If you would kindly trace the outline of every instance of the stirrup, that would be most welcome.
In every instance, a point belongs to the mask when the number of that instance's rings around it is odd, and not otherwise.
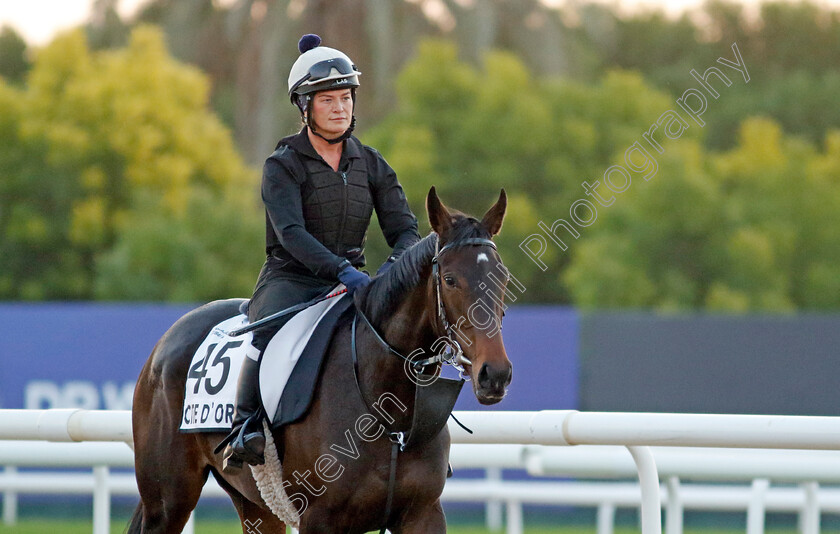
[[[225,449],[225,457],[223,463],[223,471],[228,472],[235,470],[241,469],[243,463],[247,463],[251,465],[261,465],[265,463],[264,454],[266,439],[261,427],[257,430],[248,432],[247,430],[250,425],[254,423],[260,424],[260,418],[252,418],[245,421]]]
[[[243,468],[243,464],[256,465],[261,465],[265,463],[263,455],[251,450],[246,447],[240,450],[233,447],[233,444],[229,444],[226,448],[222,466],[223,473],[234,474]]]
[[[227,447],[225,453],[222,466],[222,471],[227,474],[234,474],[240,471],[243,466],[243,460],[229,447]]]
[[[213,451],[213,454],[218,454],[224,450],[237,439],[248,441],[250,434],[258,433],[264,437],[262,429],[262,420],[266,413],[261,406],[255,413],[247,417],[239,425],[234,421],[231,429],[227,435],[219,442]],[[244,432],[248,425],[255,425],[258,430],[249,433],[249,436],[244,436]],[[262,448],[264,451],[264,444]]]

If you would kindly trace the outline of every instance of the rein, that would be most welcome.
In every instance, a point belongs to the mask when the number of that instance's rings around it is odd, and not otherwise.
[[[415,405],[413,421],[408,431],[388,431],[388,439],[392,442],[386,503],[381,534],[385,533],[392,506],[396,480],[396,472],[398,453],[405,450],[408,446],[426,441],[438,433],[451,413],[455,401],[465,380],[463,363],[470,363],[457,340],[452,326],[447,319],[441,295],[441,280],[439,258],[445,251],[462,246],[489,246],[496,250],[496,245],[490,239],[480,238],[469,238],[449,243],[439,249],[439,237],[435,244],[435,254],[432,260],[432,275],[434,279],[438,319],[445,330],[446,348],[443,352],[425,360],[414,361],[393,348],[374,327],[357,304],[351,328],[351,353],[357,390],[370,413],[376,413],[368,405],[361,388],[356,340],[357,325],[361,316],[365,326],[373,333],[376,340],[392,354],[411,364],[416,372],[432,364],[449,364],[459,371],[461,379],[457,381],[438,376],[429,386],[437,382],[443,388],[447,388],[451,400],[444,410],[431,410],[435,412],[447,412],[441,425],[438,420],[430,423],[419,421],[418,412],[429,411],[426,406],[420,406],[420,390],[426,390],[415,383]],[[377,415],[374,415],[386,429],[385,423]],[[442,414],[434,413],[436,420]]]

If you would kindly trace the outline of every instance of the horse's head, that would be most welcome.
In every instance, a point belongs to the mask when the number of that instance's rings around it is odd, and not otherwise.
[[[438,281],[432,280],[435,302],[439,288],[444,318],[439,318],[441,325],[450,324],[450,336],[460,344],[468,363],[464,364],[471,377],[476,397],[481,404],[494,404],[502,400],[512,377],[512,366],[507,356],[501,333],[501,324],[508,273],[490,239],[500,231],[505,213],[507,200],[503,189],[498,200],[487,212],[481,221],[445,207],[432,187],[427,197],[426,206],[432,228],[438,235],[440,251],[437,257]]]

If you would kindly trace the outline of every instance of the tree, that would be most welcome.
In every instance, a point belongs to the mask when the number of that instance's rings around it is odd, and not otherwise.
[[[0,133],[9,142],[0,153],[4,168],[11,169],[0,204],[0,231],[5,237],[0,246],[0,294],[3,298],[36,299],[147,298],[190,300],[221,296],[236,288],[240,295],[251,291],[236,272],[243,269],[255,278],[260,259],[259,249],[262,218],[256,202],[256,172],[245,167],[234,149],[228,132],[208,110],[209,83],[198,70],[173,61],[165,50],[160,33],[146,26],[134,30],[127,48],[110,51],[91,52],[81,31],[59,37],[39,53],[25,88],[20,91],[0,85],[0,97],[11,112],[4,115]],[[214,251],[219,258],[237,258],[225,278],[234,282],[184,291],[181,287],[187,274],[176,266],[192,253],[191,263],[204,268],[214,256],[201,246],[175,248],[167,245],[173,238],[205,244],[219,238],[211,233],[229,225],[239,237]],[[152,260],[161,265],[155,281],[163,289],[138,291],[134,284]],[[160,232],[155,240],[150,229]]]
[[[587,198],[581,184],[602,175],[617,150],[623,154],[670,104],[666,96],[645,85],[639,76],[624,72],[608,72],[598,84],[588,85],[555,78],[534,76],[517,57],[500,51],[487,54],[480,70],[459,59],[455,45],[442,41],[424,41],[415,57],[397,77],[398,109],[363,139],[380,149],[398,173],[414,211],[422,217],[424,197],[432,184],[447,204],[473,214],[482,214],[504,186],[509,196],[511,205],[499,242],[504,260],[516,277],[528,288],[525,300],[547,302],[569,302],[568,292],[558,278],[570,256],[553,247],[542,257],[548,268],[544,273],[518,246],[528,235],[540,231],[538,223],[550,224],[559,217],[568,217],[569,207],[581,197]],[[371,247],[382,247],[372,240]]]
[[[595,68],[618,67],[638,71],[654,86],[678,98],[686,88],[696,83],[689,73],[693,68],[702,74],[720,56],[731,58],[730,46],[737,41],[752,78],[747,85],[734,84],[728,88],[726,98],[716,101],[703,118],[708,122],[705,146],[720,150],[731,149],[736,143],[741,120],[746,116],[761,115],[773,118],[789,133],[803,136],[815,143],[822,143],[827,132],[840,123],[840,111],[831,102],[838,90],[837,58],[840,53],[840,11],[808,2],[762,2],[756,16],[747,13],[742,3],[714,0],[672,21],[660,11],[641,11],[621,16],[609,7],[589,5],[581,9],[582,24],[572,31],[588,50],[594,50],[601,61]]]
[[[124,47],[129,34],[129,28],[119,15],[118,8],[119,0],[94,0],[91,7],[90,16],[87,26],[87,33],[90,45],[94,49]]]
[[[23,38],[12,28],[8,26],[3,26],[0,30],[0,77],[4,78],[9,82],[17,84],[22,82],[25,75],[29,68],[29,63],[26,56],[27,50],[27,46]]]
[[[766,118],[743,121],[737,147],[722,153],[706,153],[697,142],[683,141],[668,150],[655,180],[637,187],[611,210],[581,245],[564,277],[578,304],[590,308],[635,307],[654,308],[666,311],[696,309],[734,312],[757,311],[787,312],[795,310],[836,308],[840,303],[838,259],[839,235],[833,230],[840,222],[840,186],[836,179],[839,134],[831,134],[824,153],[817,153],[812,146],[797,139],[784,137],[778,124]]]
[[[318,33],[324,38],[324,45],[337,47],[352,57],[364,74],[357,112],[361,129],[385,114],[393,98],[393,74],[410,54],[417,36],[436,32],[417,4],[400,0],[350,0],[343,2],[316,0],[297,2],[286,0],[244,0],[226,5],[208,0],[154,0],[144,5],[137,18],[141,22],[159,25],[166,34],[175,57],[193,63],[207,72],[213,83],[213,106],[234,130],[236,142],[247,161],[255,164],[263,162],[280,138],[300,128],[299,113],[289,102],[286,83],[289,70],[298,56],[297,41],[304,33]]]

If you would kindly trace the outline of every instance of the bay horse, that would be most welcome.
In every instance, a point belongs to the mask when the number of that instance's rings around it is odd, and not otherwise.
[[[402,451],[393,476],[390,456],[396,457],[396,446],[369,420],[360,426],[371,405],[388,393],[401,402],[405,411],[390,409],[394,428],[405,428],[412,423],[417,382],[405,373],[405,362],[394,354],[429,354],[437,339],[457,340],[463,349],[463,370],[471,380],[473,392],[482,405],[501,402],[512,377],[512,366],[506,354],[500,330],[507,273],[491,239],[501,228],[507,204],[504,190],[480,221],[443,205],[432,186],[425,203],[433,232],[405,252],[390,269],[352,296],[359,315],[366,317],[368,322],[346,320],[338,323],[328,346],[313,402],[303,419],[271,432],[270,438],[277,444],[288,495],[300,495],[294,503],[299,512],[299,533],[360,533],[387,528],[394,534],[433,534],[447,531],[440,498],[447,475],[450,438],[446,425],[421,446]],[[188,367],[198,346],[216,324],[239,314],[242,298],[211,302],[181,317],[156,344],[137,381],[132,413],[136,474],[141,500],[126,530],[130,534],[180,533],[198,500],[209,472],[234,501],[245,534],[285,533],[286,526],[265,504],[249,468],[232,475],[223,472],[221,455],[212,452],[225,433],[184,433],[179,431]],[[440,362],[436,362],[430,375],[440,372]]]

